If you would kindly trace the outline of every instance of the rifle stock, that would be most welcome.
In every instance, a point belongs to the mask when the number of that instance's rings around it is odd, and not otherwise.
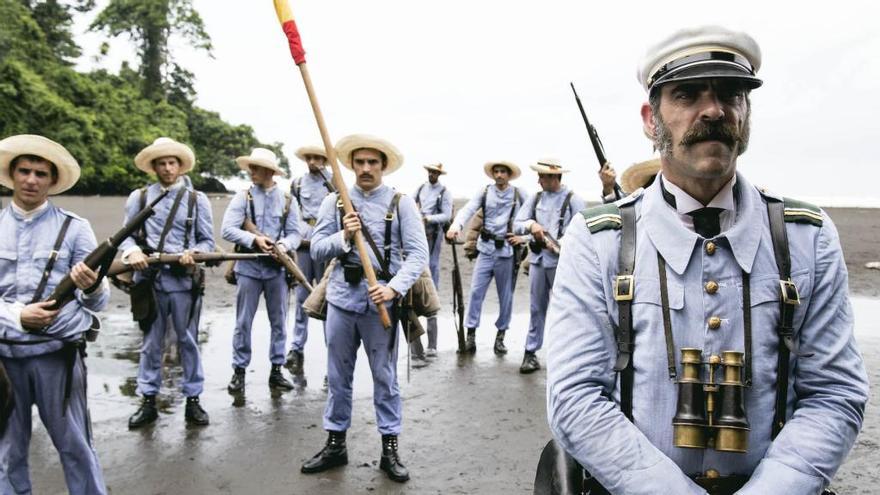
[[[313,291],[313,287],[304,274],[290,255],[276,243],[273,243],[273,251],[277,260],[291,276],[310,293]],[[255,224],[250,219],[245,218],[241,229],[258,236],[269,237],[259,231]]]
[[[458,343],[458,353],[464,353],[466,344],[464,330],[464,307],[462,282],[458,259],[457,250],[455,241],[450,241],[452,250],[453,262],[452,280],[453,286],[453,316],[457,316],[456,328]]]
[[[168,190],[164,190],[149,204],[136,215],[120,230],[97,246],[83,261],[92,270],[98,270],[98,278],[94,287],[98,285],[106,274],[112,261],[116,256],[120,244],[142,226],[145,221],[155,213],[154,206],[168,194]],[[69,273],[58,284],[46,300],[55,300],[54,304],[47,309],[54,310],[59,309],[72,300],[76,287]]]

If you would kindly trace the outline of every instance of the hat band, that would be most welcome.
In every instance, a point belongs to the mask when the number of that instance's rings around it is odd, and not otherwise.
[[[541,162],[537,162],[538,165],[548,167],[552,169],[561,169],[562,167],[558,165],[545,163]]]
[[[649,88],[660,82],[671,77],[678,72],[693,65],[709,63],[721,63],[748,74],[754,76],[755,73],[752,66],[745,57],[731,52],[713,51],[699,53],[679,58],[663,65],[649,78],[648,83]]]

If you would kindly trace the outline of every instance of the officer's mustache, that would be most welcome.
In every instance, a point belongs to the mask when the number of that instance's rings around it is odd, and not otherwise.
[[[681,139],[680,145],[686,147],[705,141],[717,141],[722,142],[733,148],[735,145],[744,141],[742,134],[732,124],[719,121],[712,121],[708,122],[698,121],[694,125]]]
[[[374,177],[370,174],[369,174],[363,173],[365,174],[361,174],[357,177],[360,179],[371,179]]]

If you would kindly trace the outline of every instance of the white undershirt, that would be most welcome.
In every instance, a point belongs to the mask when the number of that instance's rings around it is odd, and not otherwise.
[[[736,206],[733,192],[733,188],[736,182],[736,174],[720,190],[712,200],[706,205],[695,199],[683,190],[668,180],[663,179],[663,185],[667,191],[675,197],[676,203],[676,210],[682,223],[691,231],[695,231],[693,221],[693,217],[688,214],[696,210],[706,207],[711,207],[723,209],[719,216],[721,232],[727,231],[734,225],[736,216]]]

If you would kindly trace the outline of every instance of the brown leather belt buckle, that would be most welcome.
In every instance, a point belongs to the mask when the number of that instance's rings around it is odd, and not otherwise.
[[[617,276],[614,281],[614,297],[616,301],[630,301],[633,299],[634,291],[634,277],[631,275],[626,275],[622,276]]]

